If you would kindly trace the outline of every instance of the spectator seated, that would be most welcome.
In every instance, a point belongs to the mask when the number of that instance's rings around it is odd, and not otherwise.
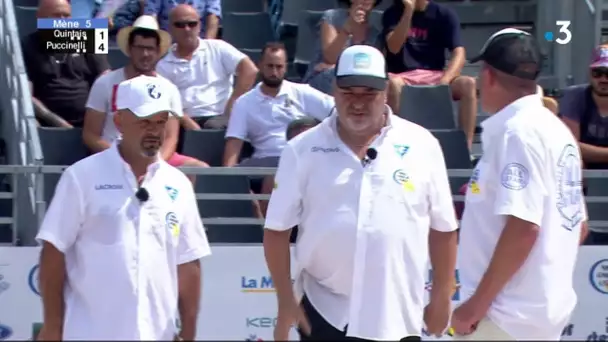
[[[82,127],[85,111],[85,105],[89,91],[95,79],[108,70],[109,66],[104,55],[84,54],[71,54],[67,53],[51,54],[42,48],[40,40],[44,39],[37,31],[24,37],[21,42],[25,67],[27,72],[33,97],[33,103],[36,116],[41,125],[56,127]],[[45,18],[70,17],[70,4],[65,0],[41,0],[38,10],[38,18]]]
[[[411,5],[405,6],[403,1],[395,0],[393,4],[384,12],[382,20],[384,45],[386,49],[387,67],[391,75],[389,94],[389,104],[395,113],[400,113],[400,106],[408,106],[408,103],[400,103],[401,93],[405,85],[450,85],[453,99],[459,102],[459,127],[465,132],[467,139],[467,145],[471,150],[475,132],[477,109],[476,82],[474,78],[460,75],[466,58],[465,51],[461,41],[459,20],[453,10],[446,6],[432,1],[416,1]],[[401,27],[400,22],[410,17],[410,27],[406,38],[405,32],[396,32]],[[451,58],[446,67],[445,55],[448,50],[451,54]]]
[[[334,77],[334,66],[341,51],[346,47],[357,44],[363,44],[375,46],[379,46],[379,29],[373,26],[369,19],[373,8],[381,2],[380,0],[373,1],[367,0],[339,0],[338,2],[343,8],[332,9],[325,11],[319,25],[319,29],[317,50],[302,81],[327,94],[331,94]]]
[[[199,22],[199,15],[191,6],[177,6],[171,13],[171,33],[176,44],[158,64],[156,68],[157,72],[175,84],[180,92],[185,114],[183,124],[185,129],[218,128],[226,128],[230,112],[235,99],[250,89],[254,83],[258,71],[253,62],[243,53],[224,41],[215,39],[203,39],[199,38],[200,27]],[[233,91],[232,78],[237,75],[239,76]]]
[[[294,120],[310,116],[320,121],[329,115],[334,106],[333,98],[304,84],[293,83],[284,79],[287,67],[287,58],[284,46],[279,43],[270,43],[264,48],[259,67],[261,71],[262,82],[239,98],[235,102],[226,134],[226,146],[224,150],[224,166],[236,166],[238,161],[244,141],[249,141],[253,147],[254,151],[252,157],[243,161],[238,165],[252,167],[276,167],[282,150],[286,143],[285,134],[288,124]]]
[[[129,57],[129,63],[126,67],[115,70],[103,75],[96,80],[89,95],[83,135],[84,141],[91,151],[98,152],[104,150],[122,136],[114,121],[114,114],[116,110],[116,91],[120,83],[135,76],[142,75],[155,76],[154,68],[159,56],[163,55],[170,48],[170,38],[168,33],[158,29],[155,19],[149,16],[141,16],[132,27],[123,28],[118,34],[117,38],[118,44],[122,52]],[[174,166],[207,167],[206,163],[193,158],[182,155],[176,152],[180,124],[178,119],[171,116],[161,151],[162,157],[170,164]],[[157,76],[162,85],[162,89],[151,89],[150,91],[158,91],[160,96],[170,96],[174,113],[182,116],[183,112],[179,91],[173,84],[161,76]],[[196,179],[191,176],[191,180]]]

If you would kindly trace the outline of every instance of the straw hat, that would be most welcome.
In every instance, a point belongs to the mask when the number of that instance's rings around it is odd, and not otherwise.
[[[155,31],[159,34],[160,40],[160,56],[164,56],[171,46],[171,37],[169,33],[160,29],[157,21],[155,17],[147,15],[143,15],[136,19],[132,26],[125,27],[119,30],[116,40],[119,48],[126,56],[129,56],[129,44],[128,42],[130,33],[135,29],[139,28],[142,29],[146,29]]]

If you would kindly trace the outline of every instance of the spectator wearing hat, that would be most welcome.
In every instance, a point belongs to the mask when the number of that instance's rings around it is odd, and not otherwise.
[[[477,111],[477,99],[475,78],[460,75],[465,62],[465,50],[462,45],[460,33],[460,24],[456,13],[448,7],[433,1],[425,0],[394,0],[392,5],[384,12],[382,19],[383,30],[382,34],[386,52],[388,71],[392,74],[388,98],[388,102],[395,113],[399,113],[401,103],[401,91],[405,85],[433,85],[442,84],[450,86],[452,93],[453,99],[459,101],[459,126],[466,133],[469,150],[471,148],[475,131]],[[446,50],[450,52],[451,57],[446,67]]]
[[[154,17],[144,15],[137,19],[133,26],[124,28],[119,31],[117,37],[117,43],[121,51],[129,57],[129,63],[126,67],[111,71],[97,80],[91,89],[87,103],[87,109],[83,131],[83,140],[92,152],[100,152],[110,147],[112,143],[120,139],[121,135],[114,123],[113,117],[116,111],[116,92],[120,83],[124,81],[140,75],[156,76],[163,85],[170,100],[174,112],[183,113],[179,91],[170,81],[159,75],[154,70],[158,59],[170,49],[171,40],[170,36],[166,31],[160,30]],[[206,163],[193,158],[182,155],[176,152],[180,123],[179,119],[171,117],[166,125],[166,135],[160,153],[165,160],[173,166],[208,167]]]
[[[222,11],[221,0],[190,0],[186,1],[174,0],[146,0],[145,9],[145,14],[157,17],[161,29],[166,30],[170,30],[171,23],[170,16],[171,12],[177,7],[181,5],[188,5],[192,7],[197,14],[197,23],[200,30],[197,31],[201,38],[210,39],[214,39],[218,38],[219,26]]]
[[[230,114],[235,100],[250,89],[254,85],[258,70],[249,57],[225,41],[214,39],[201,39],[199,35],[201,28],[199,15],[194,7],[187,5],[178,5],[170,12],[170,31],[175,43],[158,64],[156,69],[158,73],[168,79],[176,85],[180,92],[185,113],[183,125],[185,129],[217,128],[219,129],[227,127]],[[236,82],[233,87],[233,78],[238,75]]]
[[[334,67],[341,52],[347,47],[357,44],[364,44],[378,47],[380,43],[379,37],[380,31],[371,24],[370,17],[373,9],[380,4],[383,0],[339,0],[338,4],[342,7],[325,11],[319,25],[319,41],[313,58],[302,81],[308,83],[314,88],[331,95],[334,77]]]
[[[88,54],[50,53],[42,49],[41,38],[38,31],[24,37],[21,42],[24,62],[29,80],[35,114],[40,124],[44,126],[65,127],[82,127],[85,114],[85,106],[90,88],[96,79],[110,69],[106,57],[102,55]],[[65,0],[42,0],[39,4],[37,18],[69,18],[71,14],[70,4]]]
[[[596,48],[589,69],[590,83],[573,86],[564,90],[559,102],[559,114],[563,121],[570,129],[577,139],[582,155],[585,169],[596,170],[608,169],[608,45],[601,45]],[[608,229],[597,227],[591,227],[586,243],[594,245],[608,245]]]

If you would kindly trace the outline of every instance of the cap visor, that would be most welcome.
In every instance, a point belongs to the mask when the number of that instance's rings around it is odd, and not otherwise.
[[[353,75],[349,76],[340,76],[336,78],[336,83],[339,88],[360,87],[365,87],[377,90],[385,90],[387,86],[387,79],[380,77],[371,76],[365,75]]]
[[[472,63],[476,63],[482,60],[483,60],[483,54],[482,56],[481,54],[473,58],[469,59],[469,63],[474,64]]]
[[[135,108],[129,108],[137,117],[141,118],[145,118],[161,113],[167,112],[171,115],[179,117],[183,115],[180,113],[175,113],[172,108],[164,107],[165,108],[152,104],[148,104]]]
[[[600,62],[596,62],[591,64],[590,67],[591,68],[608,67],[608,61],[602,61]]]

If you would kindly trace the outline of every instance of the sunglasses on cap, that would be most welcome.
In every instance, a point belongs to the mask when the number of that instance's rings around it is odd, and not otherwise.
[[[608,68],[600,67],[602,68],[594,68],[591,70],[591,74],[593,78],[600,78],[603,76],[607,78],[608,78]]]
[[[200,23],[197,21],[177,21],[179,22],[174,22],[173,25],[177,28],[184,29],[186,26],[190,28],[194,28]]]

